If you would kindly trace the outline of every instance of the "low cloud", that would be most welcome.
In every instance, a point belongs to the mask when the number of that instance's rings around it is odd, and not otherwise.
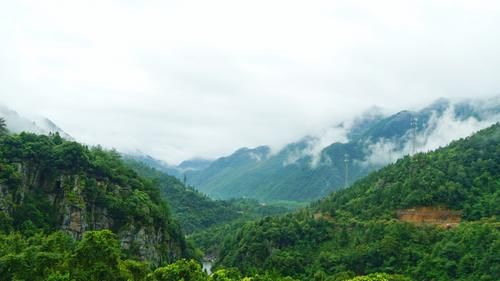
[[[276,151],[291,142],[353,117],[373,105],[383,105],[392,111],[419,107],[439,97],[484,97],[499,93],[500,50],[500,3],[491,1],[444,0],[440,1],[326,1],[239,1],[225,0],[203,1],[96,1],[17,0],[0,2],[0,102],[23,114],[34,113],[48,118],[79,141],[129,151],[138,149],[172,164],[194,157],[214,158],[233,152],[238,148],[268,145]],[[343,141],[334,132],[311,142],[306,155],[312,156],[312,165],[318,165],[318,153],[329,141]]]
[[[424,130],[419,131],[416,136],[415,149],[416,152],[429,152],[445,146],[455,140],[469,136],[476,132],[488,127],[495,123],[500,121],[500,115],[496,114],[486,115],[484,119],[479,120],[473,116],[464,119],[457,115],[456,108],[458,104],[452,104],[441,114],[434,112],[429,120],[425,125]],[[368,155],[361,165],[371,165],[380,167],[393,162],[402,157],[413,153],[413,142],[410,131],[399,141],[384,139],[374,143],[367,143],[366,153]],[[477,106],[484,106],[484,102],[476,105],[476,108],[479,109]],[[485,108],[480,109],[485,111]]]
[[[348,141],[347,134],[349,129],[344,126],[346,125],[340,125],[336,126],[330,127],[321,132],[318,132],[316,135],[303,138],[301,142],[305,143],[305,148],[295,148],[291,151],[287,151],[287,159],[283,163],[284,166],[294,164],[298,161],[305,158],[308,160],[312,169],[316,168],[320,163],[321,161],[325,161],[323,153],[322,153],[324,149],[333,143],[344,143]]]

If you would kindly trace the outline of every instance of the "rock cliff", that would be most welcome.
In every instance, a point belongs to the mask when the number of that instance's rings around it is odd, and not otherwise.
[[[21,230],[31,227],[46,231],[63,230],[76,239],[81,239],[85,231],[110,229],[117,234],[124,252],[130,256],[156,264],[175,260],[186,255],[186,243],[178,225],[171,217],[168,208],[160,198],[157,188],[123,166],[118,156],[101,149],[89,149],[73,142],[51,143],[46,147],[34,150],[34,157],[9,157],[10,145],[4,139],[0,145],[0,227],[10,221],[12,229]],[[8,136],[7,138],[20,138],[23,146],[34,148],[33,144],[48,139],[31,135],[29,142],[21,136]],[[65,150],[64,155],[51,153],[64,143],[72,143],[74,148]],[[76,157],[64,158],[69,154],[83,154]],[[83,165],[81,159],[87,159]]]

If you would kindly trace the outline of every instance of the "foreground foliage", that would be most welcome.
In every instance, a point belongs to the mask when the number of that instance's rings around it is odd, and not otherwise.
[[[202,269],[199,263],[193,260],[186,260],[182,259],[172,264],[154,269],[149,263],[122,258],[124,254],[120,248],[119,242],[115,234],[108,230],[86,232],[82,240],[76,241],[66,234],[60,231],[46,235],[40,232],[27,237],[20,233],[0,234],[0,280],[53,281],[105,281],[176,281],[180,280],[189,281],[237,281],[241,280],[250,281],[269,281],[273,280],[294,281],[290,278],[283,278],[270,275],[259,275],[248,277],[244,277],[236,270],[221,269],[208,276]]]
[[[118,153],[97,147],[89,148],[76,142],[64,140],[57,134],[47,136],[28,133],[23,133],[16,135],[0,135],[0,232],[20,231],[26,234],[39,230],[49,233],[62,229],[72,233],[75,238],[80,238],[83,231],[107,228],[120,235],[122,239],[127,239],[132,241],[127,253],[130,257],[143,258],[146,253],[132,243],[145,243],[144,238],[140,237],[141,230],[148,237],[159,237],[149,252],[156,252],[158,262],[191,255],[178,223],[173,219],[168,206],[161,198],[159,189],[151,182],[144,179],[123,164]]]

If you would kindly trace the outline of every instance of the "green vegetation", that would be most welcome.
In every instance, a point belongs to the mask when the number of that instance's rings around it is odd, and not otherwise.
[[[16,135],[0,134],[0,280],[15,280],[88,281],[99,280],[140,281],[187,280],[230,281],[335,281],[484,280],[497,280],[500,275],[500,152],[500,123],[469,137],[433,152],[404,158],[357,182],[350,188],[336,192],[306,208],[280,216],[269,216],[282,212],[283,208],[262,205],[254,200],[215,201],[184,185],[174,178],[135,162],[124,163],[116,152],[86,146],[62,139],[59,135],[40,136],[26,133]],[[438,207],[461,215],[462,222],[456,225],[439,224],[419,223],[419,219],[402,221],[399,210]],[[189,259],[201,255],[186,241],[177,219],[190,233],[188,239],[210,256],[218,257],[213,273],[209,276],[197,261]]]
[[[407,140],[412,118],[417,117],[425,123],[437,111],[442,115],[443,109],[432,105],[429,109],[425,109],[420,112],[412,112],[404,111],[385,118],[379,114],[363,116],[353,124],[348,133],[348,143],[334,143],[326,147],[316,155],[312,155],[313,147],[319,145],[318,140],[312,137],[306,137],[299,141],[288,145],[276,154],[271,153],[269,147],[259,147],[252,149],[243,148],[228,156],[215,160],[208,168],[188,173],[188,182],[203,192],[215,198],[227,199],[244,197],[255,198],[265,202],[283,201],[310,202],[321,198],[333,191],[343,188],[345,170],[344,155],[348,154],[351,160],[349,174],[351,183],[377,169],[381,168],[381,164],[371,164],[364,162],[369,153],[367,149],[368,144],[382,140],[394,142],[396,146],[401,147]]]
[[[4,118],[0,118],[0,135],[5,135],[7,133],[7,129],[5,120]]]
[[[0,280],[53,281],[170,281],[238,281],[242,280],[249,281],[293,281],[293,279],[277,277],[268,274],[244,277],[236,270],[221,269],[215,272],[209,277],[201,268],[197,261],[183,259],[163,267],[154,268],[148,263],[124,258],[125,253],[121,250],[118,237],[109,230],[89,231],[85,233],[82,240],[76,241],[65,233],[58,231],[47,235],[40,232],[27,236],[17,232],[6,234],[0,234]]]
[[[386,160],[378,161],[370,161],[372,152],[369,145],[378,143],[391,144],[398,153],[408,144],[411,130],[411,120],[418,117],[417,132],[424,137],[433,134],[434,122],[450,110],[454,109],[454,118],[461,120],[472,118],[479,120],[492,120],[491,116],[500,113],[500,107],[495,103],[479,106],[473,102],[465,102],[451,106],[449,101],[441,99],[419,111],[402,111],[396,114],[384,117],[376,110],[360,116],[351,126],[347,125],[347,142],[336,142],[326,147],[313,156],[312,152],[318,150],[319,140],[312,137],[307,137],[295,143],[289,144],[277,153],[271,153],[270,147],[242,148],[228,156],[217,159],[206,168],[187,173],[188,183],[214,198],[226,199],[246,197],[269,203],[281,200],[301,202],[309,202],[320,199],[332,192],[343,188],[345,170],[344,155],[348,154],[350,159],[349,184],[383,167]],[[344,127],[345,123],[338,126]]]
[[[87,232],[81,241],[76,242],[68,235],[62,232],[54,232],[48,235],[38,233],[27,236],[17,233],[11,233],[7,235],[0,234],[0,275],[3,280],[89,280],[126,280],[119,277],[126,268],[120,269],[123,263],[120,257],[120,250],[118,241],[115,235],[107,229],[103,231]]]
[[[143,179],[123,164],[118,153],[104,150],[99,147],[89,148],[78,143],[64,140],[57,134],[48,136],[23,133],[17,135],[4,135],[0,137],[0,231],[9,232],[15,230],[27,234],[40,230],[47,234],[62,229],[79,239],[85,231],[107,228],[118,234],[122,242],[127,241],[127,256],[139,258],[151,258],[154,263],[172,260],[184,256],[190,256],[192,251],[188,247],[178,224],[171,216],[169,208],[161,198],[159,189],[150,182]],[[146,240],[158,237],[154,244]]]
[[[454,142],[447,147],[431,153],[418,154],[413,157],[407,157],[359,181],[352,187],[334,193],[316,205],[321,212],[326,212],[335,217],[347,214],[363,219],[368,219],[384,217],[394,217],[395,210],[420,206],[444,206],[451,209],[462,211],[464,220],[477,220],[484,217],[499,216],[500,209],[500,126],[497,124],[469,138]]]
[[[408,278],[400,275],[391,275],[383,273],[374,273],[376,274],[372,274],[365,276],[359,276],[352,279],[347,280],[349,281],[410,281],[412,280]]]
[[[248,223],[224,236],[224,242],[219,250],[220,258],[217,265],[239,268],[244,273],[270,271],[283,275],[290,275],[301,280],[347,280],[356,276],[372,274],[355,280],[385,280],[383,276],[374,273],[398,274],[417,280],[497,280],[500,270],[498,253],[500,249],[500,224],[498,220],[500,213],[500,125],[497,124],[469,138],[452,143],[449,147],[403,159],[359,181],[350,188],[336,192],[308,208],[289,215],[274,218],[268,217],[256,222]],[[464,221],[455,228],[427,225],[415,225],[397,220],[397,210],[421,206],[435,206],[460,211]],[[393,277],[397,280],[404,280],[404,277]]]
[[[172,210],[173,215],[181,224],[183,231],[188,234],[235,221],[247,221],[256,219],[264,216],[284,213],[289,211],[289,209],[272,205],[263,205],[253,199],[214,200],[188,186],[188,188],[176,178],[168,175],[154,168],[149,167],[145,164],[129,159],[125,163],[129,167],[136,171],[139,175],[151,181],[154,186],[158,186],[163,197],[168,203]]]
[[[222,269],[218,270],[209,276],[204,272],[202,270],[200,265],[193,260],[180,260],[173,264],[156,269],[153,273],[148,275],[148,280],[153,281],[177,281],[181,280],[186,281],[296,281],[295,279],[288,277],[282,277],[271,274],[259,274],[248,276],[242,276],[241,273],[234,269]]]
[[[195,260],[186,261],[181,258],[196,257],[195,250],[186,243],[179,224],[173,218],[164,197],[173,205],[176,216],[194,230],[229,221],[253,218],[276,212],[284,212],[283,208],[262,206],[253,200],[214,201],[184,185],[174,178],[144,167],[134,166],[142,176],[122,162],[119,153],[104,150],[99,147],[89,148],[78,143],[62,139],[58,134],[46,136],[27,133],[15,135],[1,134],[0,139],[0,280],[72,280],[76,281],[111,280],[227,280],[279,280],[268,274],[244,277],[236,270],[221,269],[209,277]]]

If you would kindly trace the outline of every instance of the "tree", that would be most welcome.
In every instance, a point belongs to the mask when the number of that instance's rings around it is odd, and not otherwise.
[[[352,279],[347,280],[349,281],[411,281],[411,279],[401,275],[392,275],[384,273],[376,273],[368,275],[356,277]]]
[[[119,265],[121,251],[117,236],[109,230],[104,230],[100,231],[89,231],[85,233],[82,239],[77,246],[70,262],[72,269],[72,276],[77,280],[94,281],[107,280],[112,281],[117,280],[121,280]]]
[[[0,135],[3,135],[7,133],[8,132],[5,119],[0,117]]]
[[[149,266],[150,266],[148,263],[131,260],[126,260],[121,262],[120,263],[120,267],[121,273],[124,277],[125,275],[126,280],[141,281],[145,281],[147,276],[150,271]]]
[[[76,142],[64,142],[64,143],[54,146],[53,155],[55,158],[55,163],[56,167],[63,171],[68,171],[72,173],[76,173],[81,171],[89,166],[89,152],[87,148],[80,144]]]
[[[188,260],[182,259],[172,264],[156,269],[153,273],[148,276],[148,281],[177,281],[181,280],[186,281],[204,281],[208,280],[207,274],[203,272],[201,267],[199,263],[194,260]]]

